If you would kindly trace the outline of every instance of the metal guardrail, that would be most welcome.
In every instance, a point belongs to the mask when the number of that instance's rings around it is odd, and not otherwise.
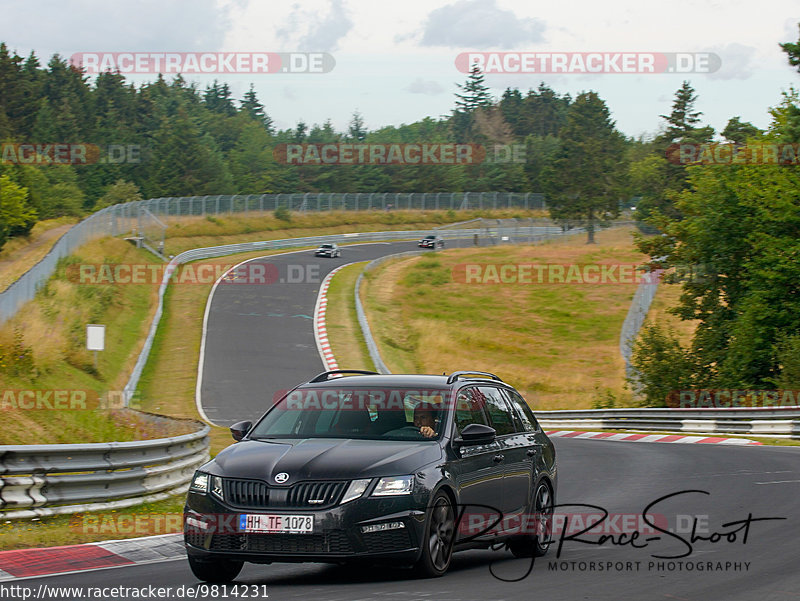
[[[193,249],[175,256],[169,263],[159,287],[157,309],[146,339],[128,382],[122,391],[126,406],[135,392],[139,379],[147,361],[163,311],[163,300],[169,280],[179,265],[193,261],[259,250],[267,251],[291,248],[314,247],[326,242],[346,243],[418,239],[429,234],[428,230],[351,233],[244,243]],[[562,230],[558,227],[529,227],[527,228],[509,228],[508,233],[503,227],[494,230],[501,237],[505,236],[513,243],[512,235],[525,239],[539,237],[546,240]],[[476,235],[485,235],[487,229],[465,229],[440,232],[441,236],[446,239],[462,238]],[[573,235],[581,230],[575,229],[566,232]]]
[[[20,519],[119,508],[157,500],[186,491],[196,468],[209,460],[209,426],[190,420],[199,426],[196,432],[173,437],[142,441],[76,444],[32,445],[0,445],[0,519]]]
[[[377,371],[383,374],[390,374],[391,372],[383,361],[377,344],[372,334],[360,297],[360,290],[363,279],[363,274],[370,271],[384,262],[398,257],[419,255],[430,251],[408,251],[384,256],[371,261],[366,265],[357,279],[354,289],[355,304],[358,322],[370,356]],[[584,230],[580,228],[569,230],[564,230],[560,228],[550,228],[555,231],[535,232],[520,231],[534,228],[498,228],[497,237],[501,238],[513,230],[514,237],[507,236],[509,243],[528,243],[541,242],[552,238],[554,234],[562,236],[567,235],[583,234]],[[437,233],[444,238],[448,238],[469,236],[479,232],[482,236],[486,233],[486,229],[480,230],[445,230],[437,229]],[[455,232],[461,236],[454,236]]]
[[[0,325],[14,316],[24,303],[32,299],[37,291],[55,271],[58,261],[72,253],[76,248],[96,238],[131,233],[142,239],[144,245],[149,247],[141,231],[145,226],[141,216],[148,214],[154,219],[172,217],[244,214],[273,211],[281,207],[296,211],[366,210],[420,209],[443,210],[522,208],[546,209],[544,195],[535,193],[481,192],[442,193],[315,193],[244,195],[218,195],[156,198],[114,205],[98,211],[77,224],[61,237],[41,260],[0,294]],[[160,249],[150,246],[153,252],[159,253]]]
[[[645,320],[650,307],[658,290],[658,280],[652,282],[648,281],[642,281],[637,288],[622,327],[620,335],[620,352],[625,362],[626,376],[635,381],[637,373],[631,362],[634,342]]]
[[[204,424],[198,432],[182,436],[148,441],[59,445],[34,445],[0,446],[0,518],[18,519],[124,507],[159,500],[185,491],[196,468],[209,458],[208,426]],[[361,242],[416,239],[428,234],[428,230],[356,233],[235,244],[189,250],[173,258],[169,263],[159,287],[157,310],[141,352],[123,393],[126,406],[132,397],[149,355],[162,314],[165,291],[172,275],[179,265],[192,261],[257,250],[274,250],[318,245],[325,242]],[[575,234],[581,230],[562,231],[559,227],[534,227],[494,228],[498,239],[506,242],[529,241],[535,238],[546,239],[556,234]],[[439,232],[444,239],[486,234],[486,228]]]
[[[755,435],[779,438],[800,438],[800,406],[769,408],[726,408],[714,409],[692,408],[670,408],[610,409],[553,411],[537,411],[536,415],[541,425],[548,429],[614,429],[656,431],[672,431],[697,434],[711,434],[718,433]]]
[[[371,359],[377,371],[382,374],[390,374],[391,372],[382,360],[377,344],[372,335],[364,309],[360,297],[360,291],[364,273],[373,269],[382,263],[388,260],[405,256],[418,256],[428,251],[418,250],[387,255],[371,261],[366,265],[357,279],[354,290],[355,307],[359,324]]]

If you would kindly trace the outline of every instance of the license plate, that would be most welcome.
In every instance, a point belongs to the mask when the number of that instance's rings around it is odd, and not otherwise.
[[[306,515],[246,514],[241,514],[239,520],[239,530],[243,532],[268,533],[312,533],[314,525],[314,516]]]

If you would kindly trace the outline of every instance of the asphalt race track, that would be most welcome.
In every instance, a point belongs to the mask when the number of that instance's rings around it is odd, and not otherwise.
[[[574,537],[597,543],[597,537],[569,530],[557,558],[557,545],[528,572],[531,560],[516,559],[507,551],[467,551],[455,555],[448,575],[438,579],[416,579],[410,570],[299,564],[246,565],[236,583],[263,585],[270,600],[299,599],[354,601],[364,599],[447,601],[452,600],[540,599],[553,600],[630,600],[757,601],[800,599],[800,529],[796,515],[800,496],[800,447],[777,447],[634,443],[555,438],[559,469],[558,504],[592,505],[596,507],[564,506],[559,510],[569,514],[573,525],[604,508],[609,514],[603,530],[615,538],[600,545],[568,539]],[[330,270],[340,265],[416,248],[412,242],[344,247],[341,259],[317,259],[308,251],[259,259],[277,267],[278,280],[272,285],[218,286],[209,313],[201,391],[203,410],[213,422],[224,425],[257,417],[270,405],[274,394],[324,371],[310,326],[319,283]],[[140,586],[198,587],[185,561],[180,560],[17,581],[24,586]],[[672,494],[649,509],[655,523],[672,533],[654,530],[639,518],[648,505]],[[315,276],[295,283],[301,271],[311,269]],[[698,520],[693,544],[691,531],[694,519]],[[630,541],[634,530],[641,530],[640,538]],[[215,598],[227,597],[223,586]]]

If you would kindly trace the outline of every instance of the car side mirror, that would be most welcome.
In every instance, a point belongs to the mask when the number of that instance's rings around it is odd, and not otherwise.
[[[248,421],[240,421],[230,426],[230,431],[232,436],[237,442],[242,440],[252,426],[252,422]]]
[[[466,425],[461,432],[462,445],[468,445],[487,444],[493,442],[496,438],[496,430],[488,425],[476,423]]]

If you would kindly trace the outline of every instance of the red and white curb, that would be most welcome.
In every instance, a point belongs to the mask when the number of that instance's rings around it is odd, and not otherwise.
[[[317,346],[319,353],[326,370],[334,370],[339,369],[338,364],[332,352],[326,328],[327,292],[333,277],[339,270],[354,263],[349,263],[333,269],[324,279],[319,290],[314,312],[314,333]]]
[[[110,568],[182,559],[187,558],[182,534],[168,534],[127,540],[118,540],[67,546],[0,551],[0,582],[22,578],[29,578]]]
[[[742,438],[731,438],[711,437],[664,434],[650,434],[599,432],[553,430],[545,433],[550,437],[556,437],[590,439],[598,439],[629,442],[641,442],[707,444],[743,445],[763,445],[760,442]]]

